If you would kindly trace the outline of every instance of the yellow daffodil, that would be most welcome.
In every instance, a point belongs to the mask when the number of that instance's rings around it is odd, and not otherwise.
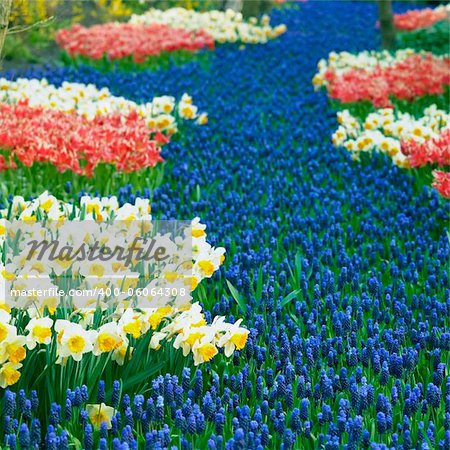
[[[14,385],[19,379],[21,375],[19,371],[23,364],[17,363],[8,362],[0,366],[0,387],[5,388],[9,386]]]

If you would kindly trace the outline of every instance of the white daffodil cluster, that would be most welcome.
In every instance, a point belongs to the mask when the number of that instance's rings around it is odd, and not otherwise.
[[[277,37],[286,32],[286,25],[282,24],[275,27],[270,26],[270,17],[265,15],[259,20],[253,17],[246,22],[241,13],[230,9],[223,11],[214,10],[205,12],[199,12],[178,7],[165,10],[151,9],[143,15],[131,15],[130,23],[147,25],[154,24],[164,24],[176,28],[181,28],[193,31],[203,30],[209,33],[217,43],[236,42],[240,42],[246,44],[258,44],[265,43],[269,40]]]
[[[20,370],[28,352],[38,351],[43,346],[56,346],[57,364],[63,364],[69,357],[78,362],[87,354],[97,356],[107,353],[111,354],[111,359],[120,365],[133,356],[133,350],[140,345],[147,345],[154,350],[159,350],[164,342],[171,342],[176,349],[182,348],[184,356],[192,353],[195,365],[209,361],[223,348],[226,356],[230,356],[235,349],[240,350],[245,347],[249,331],[242,327],[240,320],[232,324],[226,322],[224,317],[217,317],[208,325],[199,303],[170,304],[161,300],[159,292],[148,289],[149,294],[139,296],[139,307],[132,307],[128,298],[119,295],[118,302],[107,304],[106,299],[99,301],[102,294],[93,297],[90,305],[77,306],[76,301],[64,309],[65,319],[55,318],[61,279],[67,285],[76,280],[79,288],[88,279],[93,282],[102,275],[107,263],[88,263],[71,269],[71,275],[65,271],[72,262],[60,258],[57,262],[46,259],[32,264],[20,253],[7,260],[0,268],[2,288],[8,283],[19,281],[18,272],[20,268],[25,275],[19,279],[24,284],[30,279],[39,279],[39,294],[34,294],[20,311],[6,302],[0,303],[0,388],[15,384],[20,377]],[[137,199],[135,205],[127,204],[120,207],[116,198],[97,198],[83,197],[78,206],[59,201],[46,192],[33,201],[26,201],[21,197],[14,197],[9,208],[0,211],[1,217],[0,230],[3,253],[8,239],[18,240],[20,235],[14,225],[21,221],[29,225],[28,235],[35,233],[37,238],[45,238],[45,231],[39,221],[44,217],[48,226],[54,225],[53,232],[61,231],[68,222],[84,221],[83,227],[78,226],[82,235],[70,236],[66,232],[64,243],[78,238],[87,243],[95,239],[95,234],[85,232],[90,226],[101,227],[100,222],[120,218],[122,224],[131,224],[122,230],[131,235],[136,220],[151,219],[149,200]],[[192,258],[189,265],[190,277],[181,281],[194,289],[202,279],[212,276],[224,260],[225,249],[211,247],[206,240],[205,226],[196,218],[190,223],[189,234],[177,240],[171,250],[180,258],[183,241],[191,240]],[[170,266],[165,274],[165,283],[176,283],[179,279],[178,267]],[[98,228],[100,235],[105,243],[109,237]],[[170,245],[170,238],[160,236],[166,246]],[[124,267],[117,266],[107,268],[120,272]],[[150,341],[140,339],[151,332]],[[102,317],[98,321],[99,310]],[[17,220],[11,225],[12,218]]]
[[[394,54],[386,50],[380,51],[365,51],[355,54],[346,51],[340,52],[330,52],[327,59],[321,59],[318,64],[318,71],[313,78],[312,82],[316,90],[328,84],[327,79],[327,74],[331,72],[336,75],[341,75],[350,70],[360,70],[371,71],[378,67],[384,68],[394,65],[403,61],[414,54],[425,54],[425,52],[418,52],[408,48],[397,50]]]
[[[20,376],[19,370],[22,366],[21,362],[26,358],[26,344],[27,340],[26,336],[19,334],[16,327],[10,323],[11,321],[11,315],[3,309],[0,309],[0,387],[4,388],[7,386],[15,384],[19,380]]]
[[[171,342],[174,348],[182,350],[184,357],[192,353],[195,365],[210,361],[218,354],[221,347],[226,357],[231,356],[235,350],[242,350],[245,346],[250,332],[241,325],[241,319],[234,323],[227,323],[224,317],[216,317],[211,324],[207,324],[201,307],[197,302],[188,307],[180,308],[163,307],[159,308],[117,310],[111,315],[104,315],[102,323],[94,327],[92,322],[83,320],[85,311],[74,311],[69,319],[55,319],[53,315],[39,316],[30,316],[25,312],[17,316],[11,311],[0,309],[0,387],[4,388],[14,384],[19,380],[22,363],[27,356],[27,352],[39,351],[44,346],[56,346],[57,364],[64,364],[69,357],[78,362],[87,354],[95,356],[110,354],[112,360],[122,366],[127,359],[132,359],[134,349],[143,344],[141,338],[151,333],[149,348],[157,352],[164,342]],[[23,320],[29,320],[22,334],[21,332]]]
[[[208,325],[205,320],[200,306],[196,303],[188,310],[184,311],[177,315],[165,326],[158,332],[153,335],[149,347],[158,349],[160,345],[160,341],[164,339],[173,340],[173,346],[178,349],[181,348],[185,357],[192,352],[194,359],[194,364],[198,365],[204,362],[210,361],[218,352],[218,348],[223,348],[224,352],[227,357],[231,356],[235,350],[242,350],[246,344],[249,332],[248,330],[240,326],[242,321],[241,318],[233,324],[225,322],[225,317],[215,317],[212,324]],[[159,320],[158,315],[155,320]]]
[[[80,309],[101,307],[105,309],[110,305],[135,299],[140,308],[171,305],[183,305],[191,301],[191,293],[203,279],[211,277],[224,261],[225,248],[213,248],[206,240],[205,226],[197,218],[190,222],[176,224],[179,228],[174,235],[169,232],[170,222],[152,222],[149,200],[139,198],[134,205],[126,204],[120,208],[116,198],[99,198],[81,197],[80,207],[59,201],[54,197],[45,193],[34,200],[26,203],[22,197],[14,197],[10,211],[0,211],[1,215],[12,217],[19,220],[2,220],[0,239],[2,257],[0,282],[9,284],[8,292],[15,292],[10,305],[26,310],[31,304],[53,309],[63,304],[67,306],[67,293],[72,289],[75,294],[70,296],[74,307]],[[59,284],[55,280],[63,281],[65,289],[63,295]],[[79,221],[83,221],[83,226],[79,227]]]
[[[184,94],[178,104],[173,96],[154,97],[151,102],[139,104],[121,97],[112,95],[108,88],[98,88],[92,84],[88,84],[65,82],[59,87],[49,84],[46,79],[31,79],[19,78],[15,81],[10,81],[0,77],[0,102],[15,104],[22,101],[27,101],[30,107],[38,107],[70,113],[75,113],[89,120],[93,120],[95,117],[116,114],[126,115],[136,113],[142,118],[151,129],[163,131],[169,134],[177,133],[177,118],[188,120],[195,120],[200,124],[205,124],[208,120],[206,112],[199,114],[197,106],[193,104],[193,100],[188,94]]]
[[[449,128],[450,122],[450,114],[449,114],[433,105],[424,110],[421,118],[416,118],[408,113],[403,113],[390,108],[380,109],[368,115],[364,121],[352,116],[347,109],[337,113],[337,119],[340,125],[333,135],[332,140],[335,147],[343,147],[352,153],[353,159],[358,159],[360,152],[368,152],[377,151],[389,155],[397,166],[405,168],[409,167],[408,159],[401,151],[401,141],[413,140],[420,143],[436,137],[444,130]]]

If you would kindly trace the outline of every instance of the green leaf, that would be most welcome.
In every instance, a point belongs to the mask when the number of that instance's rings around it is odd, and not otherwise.
[[[76,438],[72,436],[71,437],[71,441],[74,446],[76,450],[80,450],[83,449],[83,446],[81,442]]]
[[[123,390],[125,391],[141,383],[145,380],[153,375],[157,372],[164,366],[164,361],[157,363],[152,363],[151,367],[137,374],[127,378],[123,380]]]
[[[263,278],[262,263],[259,268],[257,281],[256,294],[256,298],[259,299],[261,298],[263,285]]]
[[[236,302],[243,313],[246,313],[246,306],[245,302],[243,298],[234,286],[228,281],[230,280],[226,280],[229,289],[232,296]]]
[[[285,297],[283,299],[281,303],[281,306],[284,307],[289,304],[292,300],[296,298],[297,296],[301,291],[302,290],[298,289],[293,291]]]

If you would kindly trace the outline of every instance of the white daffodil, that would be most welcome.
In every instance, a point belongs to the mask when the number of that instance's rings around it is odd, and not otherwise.
[[[17,363],[8,362],[0,366],[0,387],[5,388],[14,384],[18,381],[21,375],[19,371],[23,364]]]
[[[225,332],[218,341],[217,345],[224,348],[224,352],[227,357],[231,356],[235,350],[242,350],[246,345],[249,333],[250,331],[240,326],[242,319],[240,319],[233,324],[226,324]]]
[[[85,408],[89,418],[91,422],[96,428],[100,428],[100,426],[105,422],[107,429],[111,429],[112,425],[111,420],[115,413],[115,408],[105,405],[105,403],[100,404],[87,404]]]
[[[42,344],[46,345],[50,344],[52,336],[52,332],[53,320],[48,317],[44,317],[40,318],[32,318],[24,329],[29,333],[26,335],[27,341],[26,340],[27,346],[30,350],[35,348],[37,344]]]
[[[55,324],[55,329],[58,333],[58,342],[57,353],[60,359],[63,358],[71,357],[76,361],[80,361],[85,353],[90,353],[93,349],[93,344],[96,338],[97,332],[94,330],[85,330],[80,324],[64,321],[63,327],[59,319]]]

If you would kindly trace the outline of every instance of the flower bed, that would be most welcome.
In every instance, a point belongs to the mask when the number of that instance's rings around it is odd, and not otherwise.
[[[337,113],[337,119],[340,125],[333,135],[332,139],[335,146],[343,146],[357,158],[360,152],[370,152],[374,150],[385,153],[392,157],[394,163],[400,166],[410,166],[410,161],[402,152],[401,143],[411,140],[420,144],[439,137],[447,130],[450,124],[450,114],[431,106],[423,111],[422,117],[416,118],[408,113],[403,113],[390,108],[378,110],[370,114],[363,120],[353,116],[346,110]]]
[[[81,185],[85,177],[92,178],[98,192],[107,192],[116,176],[120,177],[122,183],[127,180],[138,182],[137,188],[147,181],[147,188],[152,177],[149,170],[162,160],[161,149],[178,130],[177,123],[181,120],[196,120],[198,124],[207,122],[206,114],[197,114],[197,108],[186,93],[177,105],[173,96],[156,97],[150,103],[140,104],[111,95],[108,89],[98,89],[94,86],[65,82],[59,88],[42,80],[19,79],[15,81],[0,80],[0,108],[3,124],[0,134],[0,171],[6,171],[4,179],[16,184],[22,173],[27,171],[29,179],[20,188],[31,193],[36,193],[42,176],[47,179],[47,188],[60,191],[67,181]],[[105,186],[105,177],[109,182]]]
[[[344,103],[350,103],[362,101],[370,101],[376,108],[393,106],[392,99],[397,99],[411,101],[426,95],[441,95],[450,83],[450,58],[446,56],[442,57],[437,57],[429,53],[414,53],[412,49],[398,50],[394,56],[386,52],[364,52],[354,55],[344,52],[340,54],[331,54],[328,61],[323,60],[319,61],[319,71],[312,81],[316,87],[325,86],[330,97]]]
[[[114,95],[106,88],[98,89],[94,84],[63,82],[60,87],[48,83],[46,79],[33,79],[19,78],[13,82],[0,77],[0,103],[15,104],[25,100],[31,107],[40,107],[47,109],[76,114],[90,120],[100,116],[119,114],[124,115],[135,113],[144,119],[151,131],[158,130],[169,136],[177,132],[177,124],[176,119],[191,120],[197,119],[198,123],[203,124],[207,122],[206,114],[198,114],[198,109],[193,103],[192,98],[185,93],[177,104],[174,97],[168,96],[154,97],[152,101],[140,104]]]
[[[67,114],[63,112],[47,110],[37,107],[31,107],[26,103],[20,103],[16,105],[0,104],[0,112],[5,130],[0,136],[0,146],[4,152],[0,157],[0,170],[16,169],[19,164],[28,167],[42,163],[50,163],[60,172],[70,171],[79,175],[93,176],[98,165],[105,164],[120,172],[132,172],[154,166],[163,160],[160,154],[162,144],[167,142],[166,138],[157,134],[154,141],[149,139],[149,131],[144,120],[135,113],[127,116],[115,115],[99,117],[89,120],[74,114]]]
[[[46,284],[46,290],[34,290],[43,293],[29,299],[29,307],[22,309],[9,302],[2,303],[0,341],[1,349],[0,386],[4,388],[18,382],[21,376],[19,369],[23,366],[24,377],[30,377],[37,364],[46,365],[45,361],[66,367],[70,358],[84,367],[88,364],[95,371],[101,366],[114,364],[125,365],[136,355],[142,354],[142,347],[158,351],[165,342],[171,342],[175,349],[182,349],[185,357],[192,352],[194,365],[209,361],[218,353],[218,348],[223,348],[229,357],[235,348],[243,349],[249,332],[240,326],[240,321],[230,325],[218,317],[208,324],[198,303],[177,308],[165,305],[132,310],[128,305],[127,296],[122,296],[118,303],[112,303],[106,293],[93,297],[94,303],[88,305],[84,300],[81,307],[61,307],[58,302],[64,299],[57,294],[64,285],[65,292],[71,292],[70,278],[75,266],[67,265],[60,259],[31,263],[26,259],[11,258],[13,253],[2,250],[2,259],[6,263],[1,267],[2,287],[7,281],[12,283],[12,289],[28,292],[26,288],[34,280]],[[32,201],[24,201],[23,197],[14,197],[8,208],[1,211],[2,226],[8,233],[2,235],[2,249],[15,230],[22,231],[14,240],[13,245],[18,246],[21,239],[32,239],[53,230],[45,221],[54,222],[60,230],[64,221],[84,221],[86,227],[91,223],[103,238],[107,236],[108,219],[112,217],[121,224],[125,219],[131,227],[130,220],[151,222],[149,201],[138,199],[134,205],[128,204],[119,207],[116,197],[102,198],[82,197],[78,206],[64,203],[45,193]],[[189,229],[192,236],[186,236],[186,243],[192,241],[192,273],[186,281],[194,290],[204,277],[210,277],[223,262],[225,249],[211,247],[206,240],[205,226],[195,219]],[[102,277],[92,276],[92,271],[84,273],[87,267],[80,266],[79,270],[84,279],[82,286],[88,287],[104,281]],[[121,280],[135,273],[125,268],[116,270],[114,279]],[[146,364],[157,361],[158,357],[146,354]],[[48,263],[50,268],[48,280],[43,278]],[[158,294],[151,294],[154,304],[158,305]],[[69,380],[60,379],[57,383],[66,384]],[[82,289],[79,285],[73,284],[78,293]],[[76,227],[71,229],[83,233],[83,229]],[[95,235],[89,234],[91,242],[95,241]],[[63,370],[54,376],[64,376]],[[110,355],[106,360],[102,355]],[[166,269],[173,270],[169,264]],[[84,372],[83,379],[89,375]],[[137,361],[138,366],[144,361]]]
[[[450,342],[448,316],[449,203],[409,172],[388,163],[386,155],[376,153],[357,164],[344,152],[334,150],[329,137],[336,127],[335,114],[325,95],[313,93],[311,81],[318,58],[337,48],[373,48],[379,40],[376,29],[366,25],[376,21],[377,7],[374,2],[306,2],[299,11],[292,7],[274,13],[274,20],[286,23],[291,31],[281,39],[241,52],[231,46],[220,47],[207,72],[195,62],[183,67],[169,67],[167,71],[114,72],[100,73],[87,67],[28,68],[29,77],[46,77],[54,85],[70,79],[109,87],[115,93],[140,102],[154,86],[179,95],[187,91],[206,104],[214,120],[196,133],[181,133],[171,148],[162,183],[152,198],[152,216],[166,219],[201,216],[208,224],[208,243],[226,246],[228,258],[210,279],[202,281],[192,295],[201,304],[205,322],[211,325],[215,316],[225,317],[229,325],[242,318],[249,332],[245,347],[227,359],[217,341],[218,354],[208,362],[195,366],[191,349],[187,358],[164,338],[158,351],[147,348],[154,329],[140,337],[130,360],[121,365],[107,361],[108,371],[77,363],[69,356],[66,365],[36,365],[27,357],[18,382],[2,392],[2,446],[58,448],[115,449],[137,448],[162,449],[306,449],[444,449],[450,444],[448,402],[450,383],[448,376]],[[135,204],[137,195],[129,185],[118,190],[117,202]],[[424,114],[415,101],[408,110],[417,120]],[[108,353],[94,358],[93,351],[82,357],[95,362],[107,359]],[[3,192],[1,200],[7,208],[9,192]],[[41,344],[41,359],[47,346]]]
[[[137,70],[141,68],[159,68],[169,66],[174,62],[192,61],[195,53],[202,49],[213,49],[216,43],[223,44],[229,42],[247,44],[262,44],[278,37],[286,31],[286,25],[271,26],[269,16],[265,15],[259,20],[255,18],[244,20],[242,14],[230,9],[224,12],[216,10],[203,12],[182,8],[171,8],[167,10],[152,9],[141,15],[132,15],[128,23],[110,23],[88,27],[76,25],[68,29],[59,30],[56,35],[57,44],[65,51],[64,60],[70,64],[79,62],[92,65],[100,69],[121,68],[127,70]]]
[[[148,25],[163,24],[172,27],[180,27],[192,31],[199,32],[203,31],[212,37],[216,43],[239,42],[246,44],[261,44],[278,37],[286,31],[286,26],[282,24],[275,27],[270,26],[270,17],[265,15],[259,20],[253,17],[245,21],[242,14],[229,9],[225,11],[220,11],[216,10],[204,12],[198,12],[192,9],[178,8],[171,8],[164,11],[152,8],[144,14],[132,16],[129,23],[136,25]]]
[[[450,7],[448,6],[440,6],[434,9],[412,10],[402,14],[395,15],[394,20],[397,30],[397,48],[412,48],[418,51],[422,50],[429,51],[436,55],[448,55],[450,52],[450,43],[448,38],[450,31]]]
[[[450,7],[442,5],[435,8],[428,8],[417,10],[411,10],[401,14],[394,14],[394,25],[398,30],[407,31],[412,31],[417,29],[430,27],[440,21],[448,19],[450,11]]]
[[[117,23],[108,23],[94,26],[87,28],[80,25],[75,25],[68,29],[59,30],[56,35],[56,40],[59,46],[67,52],[70,57],[82,56],[95,60],[102,59],[105,55],[110,61],[131,57],[135,63],[143,63],[150,57],[159,55],[164,52],[184,51],[195,52],[201,49],[214,47],[214,42],[207,32],[200,30],[193,32],[179,28],[173,28],[162,24],[140,25]]]
[[[392,53],[387,51],[365,51],[355,54],[347,52],[331,52],[327,58],[319,61],[318,70],[313,79],[314,89],[325,88],[338,109],[345,105],[346,109],[336,114],[340,125],[331,138],[335,147],[344,147],[351,152],[353,159],[359,160],[362,153],[374,151],[387,154],[397,166],[408,169],[423,166],[443,168],[447,167],[449,156],[446,148],[448,139],[448,97],[450,81],[450,59],[447,53],[438,57],[432,53],[405,48]],[[445,172],[435,170],[433,186],[438,187],[439,192],[445,194],[446,176]],[[429,184],[430,169],[418,176]],[[405,14],[405,18],[415,17],[425,22],[426,15]],[[441,185],[436,177],[443,181]]]
[[[450,166],[449,138],[450,114],[438,109],[433,105],[423,111],[423,116],[416,118],[408,113],[404,113],[391,109],[382,109],[368,115],[364,121],[352,116],[347,109],[336,114],[340,125],[331,138],[335,147],[345,147],[352,154],[352,158],[358,160],[362,153],[380,152],[390,156],[394,164],[402,168],[416,168],[427,166],[434,168],[444,168]],[[438,191],[448,197],[444,181],[448,175],[441,174],[437,176],[434,186],[439,186]],[[441,180],[444,185],[442,188],[437,180]]]

